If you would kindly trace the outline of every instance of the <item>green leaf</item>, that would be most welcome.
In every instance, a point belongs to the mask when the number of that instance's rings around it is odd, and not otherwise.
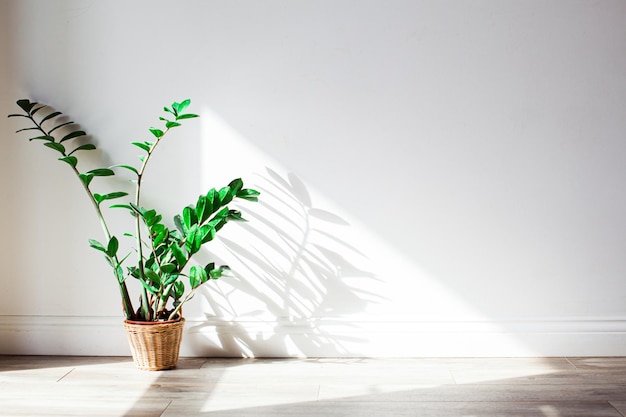
[[[197,225],[193,225],[189,230],[187,234],[185,243],[187,251],[191,255],[195,254],[200,249],[200,245],[197,243],[200,243],[198,239],[196,239],[196,235],[198,231]]]
[[[205,225],[201,227],[199,231],[198,236],[200,236],[200,245],[201,245],[210,241],[213,240],[216,235],[216,231],[215,228],[210,226],[211,225]]]
[[[232,191],[235,195],[243,188],[243,182],[241,178],[237,178],[230,182],[228,186]]]
[[[198,115],[194,114],[181,114],[183,115],[178,115],[176,118],[176,120],[179,120],[188,119],[200,117]]]
[[[191,101],[190,99],[185,99],[187,100],[184,100],[180,103],[175,102],[172,104],[172,108],[178,113],[181,113],[190,105]]]
[[[131,144],[136,146],[147,152],[151,151],[150,150],[150,147],[144,143],[140,142],[132,142]]]
[[[238,210],[230,210],[227,217],[227,220],[231,221],[247,221],[242,217],[242,213]]]
[[[78,162],[77,158],[73,156],[65,156],[67,157],[59,158],[60,161],[63,161],[75,168]]]
[[[209,275],[212,279],[217,279],[223,276],[224,276],[225,272],[230,270],[231,269],[227,265],[223,265],[219,267],[220,268],[210,270]]]
[[[194,289],[206,282],[208,280],[208,276],[206,272],[203,268],[196,266],[191,266],[189,276],[190,286]]]
[[[156,295],[159,291],[159,287],[155,287],[150,285],[150,284],[145,281],[140,279],[140,282],[145,289],[151,293]]]
[[[132,212],[133,210],[131,206],[126,204],[113,204],[115,205],[110,205],[109,208],[124,208],[130,210]]]
[[[198,219],[195,212],[192,208],[188,206],[183,209],[183,220],[185,225],[189,230],[193,224],[194,225],[198,223]]]
[[[96,148],[96,146],[92,144],[85,144],[78,147],[71,151],[69,155],[71,155],[76,152],[82,150],[95,150]]]
[[[161,130],[156,128],[149,128],[149,131],[157,138],[161,138],[164,134],[165,133]]]
[[[99,177],[106,176],[112,176],[116,174],[113,170],[106,168],[98,168],[100,169],[95,169],[88,171],[88,173],[93,175],[94,176],[101,176]]]
[[[180,276],[180,274],[169,274],[169,276],[165,281],[164,285],[167,286],[168,286],[174,283]]]
[[[207,213],[205,218],[205,212],[207,200],[208,199],[204,196],[199,196],[197,203],[196,202],[195,212],[199,223],[203,223],[208,217],[209,214]]]
[[[119,247],[119,243],[117,238],[114,236],[112,236],[108,243],[107,248],[105,253],[112,258],[115,257],[116,254]]]
[[[40,136],[34,137],[29,139],[29,141],[38,140],[42,140],[54,142],[54,137],[47,135],[42,135],[44,136]]]
[[[158,247],[161,243],[165,241],[168,236],[168,231],[163,226],[163,229],[157,233],[155,237],[152,239],[154,247]]]
[[[165,111],[172,114],[172,115],[176,116],[176,112],[172,109],[171,109],[166,106],[162,109]]]
[[[181,126],[181,124],[176,122],[171,121],[167,121],[165,125],[168,129],[175,127]]]
[[[90,246],[91,247],[95,249],[103,252],[106,253],[106,249],[103,245],[103,244],[98,241],[93,239],[89,239],[88,241]]]
[[[170,247],[170,251],[174,256],[177,262],[180,267],[184,266],[187,260],[186,254],[184,252],[176,243],[173,243]]]
[[[162,273],[166,274],[170,274],[176,270],[176,265],[171,263],[166,263],[168,264],[161,265],[160,269]]]
[[[152,283],[156,285],[160,285],[161,283],[161,279],[159,275],[154,271],[150,270],[146,270],[145,273],[145,277]]]
[[[62,113],[57,111],[52,113],[51,113],[43,118],[40,122],[40,126],[41,125],[48,120],[49,120],[62,114]]]
[[[252,189],[242,189],[237,193],[237,197],[240,198],[244,200],[251,201],[255,202],[258,201],[258,195],[260,195],[260,192]]]
[[[184,224],[181,215],[175,215],[173,220],[176,227],[182,234],[186,234],[188,229]]]
[[[138,175],[139,175],[138,171],[135,167],[128,165],[115,165],[110,168],[123,168],[128,170]]]
[[[57,151],[62,154],[65,154],[65,147],[60,143],[52,142],[43,143],[45,144],[43,145],[46,146]]]
[[[79,173],[79,177],[83,183],[86,187],[89,187],[90,183],[94,177],[94,175],[92,174],[85,174],[81,173],[80,175]]]
[[[174,283],[173,290],[173,297],[175,300],[179,300],[184,294],[185,290],[184,284],[182,281],[178,281]]]
[[[63,142],[67,140],[86,135],[86,132],[82,131],[78,130],[80,131],[74,131],[69,133],[62,138],[59,142]]]
[[[106,200],[109,200],[118,198],[123,197],[128,195],[128,193],[124,192],[114,192],[107,194],[103,195],[95,193],[93,194],[96,201],[99,204]]]
[[[233,200],[234,196],[234,194],[230,187],[231,186],[227,186],[220,189],[219,193],[220,205],[223,206],[229,203]]]

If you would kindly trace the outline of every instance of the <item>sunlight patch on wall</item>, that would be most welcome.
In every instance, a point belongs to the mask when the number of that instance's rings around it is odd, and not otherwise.
[[[233,277],[224,278],[201,292],[194,303],[199,308],[185,313],[191,320],[200,322],[189,331],[207,335],[207,347],[195,346],[199,353],[222,353],[246,356],[309,356],[318,353],[343,355],[382,352],[410,352],[412,345],[425,342],[415,340],[415,334],[440,334],[434,341],[458,344],[459,334],[476,331],[502,334],[498,328],[423,268],[397,250],[392,242],[385,241],[364,224],[329,200],[318,190],[242,136],[210,108],[203,106],[201,113],[202,129],[199,159],[202,167],[202,188],[207,189],[216,184],[225,184],[241,175],[246,186],[261,191],[260,203],[241,202],[238,206],[250,223],[226,226],[218,239],[220,244],[211,245],[211,255],[233,267]],[[517,341],[501,335],[501,343],[514,346]],[[341,174],[319,173],[325,177]]]

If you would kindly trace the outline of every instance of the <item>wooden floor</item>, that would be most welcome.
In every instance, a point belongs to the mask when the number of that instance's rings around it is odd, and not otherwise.
[[[626,415],[626,358],[543,358],[408,359],[228,359],[182,358],[176,370],[156,372],[136,371],[130,359],[123,357],[54,357],[0,356],[0,415],[37,417],[54,416],[204,416],[273,416],[356,416],[379,417],[399,416],[440,417],[523,416],[559,417],[622,417]]]

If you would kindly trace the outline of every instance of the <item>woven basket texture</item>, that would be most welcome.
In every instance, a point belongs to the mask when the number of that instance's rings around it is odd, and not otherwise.
[[[178,361],[180,347],[185,319],[180,320],[172,322],[134,322],[124,321],[124,327],[126,331],[134,362],[137,368],[141,370],[163,370],[175,368]]]

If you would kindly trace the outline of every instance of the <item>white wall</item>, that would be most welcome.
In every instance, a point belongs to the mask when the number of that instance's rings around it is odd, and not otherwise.
[[[623,184],[626,173],[626,5],[623,1],[184,1],[89,1],[1,0],[4,55],[1,97],[12,101],[23,96],[50,103],[82,124],[105,150],[90,163],[105,165],[135,161],[130,140],[149,139],[146,128],[154,124],[163,105],[188,97],[201,117],[168,138],[149,171],[146,199],[170,217],[199,194],[238,176],[263,192],[262,203],[241,205],[251,223],[228,226],[210,251],[233,268],[236,275],[208,286],[185,312],[189,322],[183,348],[185,355],[327,356],[626,355],[626,195]],[[15,138],[16,120],[0,118],[2,214],[0,317],[0,353],[127,354],[116,287],[104,261],[85,244],[88,237],[99,237],[98,225],[73,174],[44,147]],[[112,220],[121,228],[125,216],[119,215]]]

